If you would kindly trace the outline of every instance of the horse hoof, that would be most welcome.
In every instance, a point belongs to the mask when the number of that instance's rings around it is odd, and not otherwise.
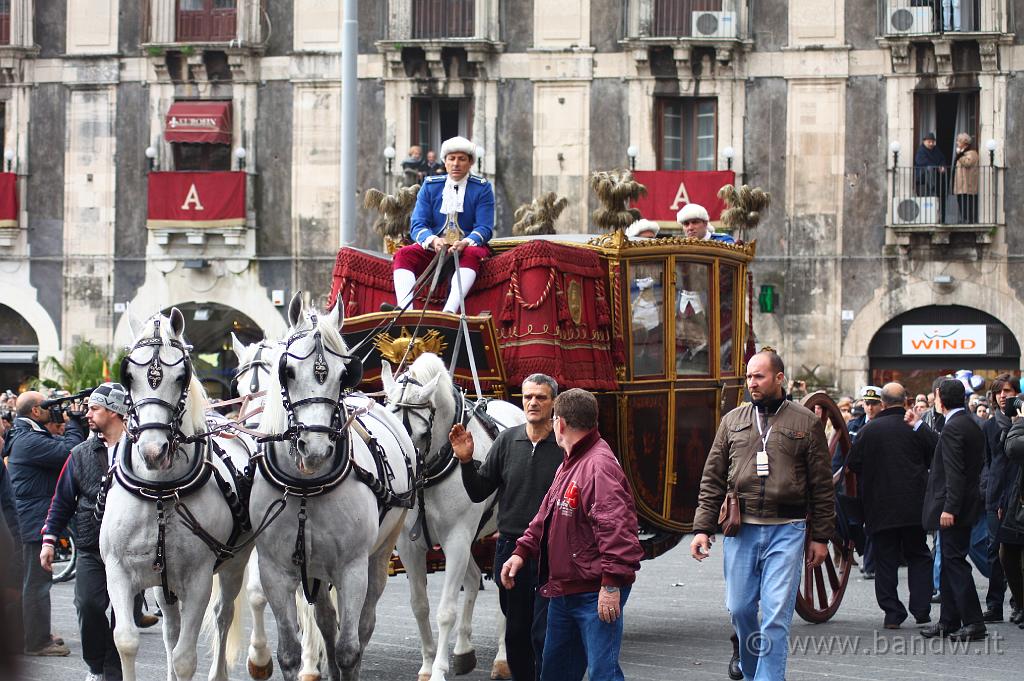
[[[420,673],[419,672],[417,681],[430,681],[432,675],[428,672],[429,673]]]
[[[476,668],[477,662],[475,650],[472,650],[466,653],[453,655],[452,667],[452,671],[455,676],[469,674]]]
[[[320,681],[321,677],[320,673],[308,673],[299,675],[299,681]]]
[[[495,660],[492,666],[492,670],[490,676],[491,680],[507,680],[512,679],[512,676],[510,668],[506,660]]]
[[[258,681],[263,681],[270,678],[273,673],[273,660],[271,657],[265,665],[257,665],[252,660],[248,660],[247,665],[249,677]]]

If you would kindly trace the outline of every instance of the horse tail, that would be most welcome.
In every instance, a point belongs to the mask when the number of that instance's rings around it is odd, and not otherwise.
[[[240,652],[242,648],[242,611],[244,603],[245,593],[245,588],[240,588],[235,598],[233,610],[233,616],[227,634],[225,645],[225,658],[228,669],[232,668],[237,661]],[[242,586],[247,583],[247,579],[248,563],[241,582]]]
[[[232,620],[229,625],[225,643],[224,657],[228,668],[232,668],[236,663],[241,647],[241,640],[243,596],[243,590],[240,589],[235,599]],[[213,578],[210,601],[204,613],[200,631],[200,635],[206,642],[214,647],[218,646],[219,628],[216,613],[216,607],[222,597],[222,590],[220,576],[215,574]],[[243,576],[243,585],[245,582],[245,576]]]
[[[315,606],[307,602],[303,596],[301,590],[296,590],[296,609],[301,639],[303,672],[310,671],[305,668],[310,665],[315,668],[319,660],[326,656],[326,646],[315,617]]]
[[[204,613],[200,631],[201,638],[211,645],[216,646],[218,630],[215,605],[219,603],[221,595],[221,589],[219,576],[215,574],[212,581],[212,586],[210,600]]]

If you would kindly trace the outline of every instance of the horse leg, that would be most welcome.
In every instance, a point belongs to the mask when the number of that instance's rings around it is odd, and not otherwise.
[[[402,531],[401,523],[398,523],[394,532],[376,553],[370,556],[368,567],[368,582],[366,595],[359,623],[359,638],[361,651],[365,651],[374,630],[376,621],[376,610],[377,604],[386,586],[388,578],[388,567],[393,547],[395,543],[397,533]]]
[[[490,677],[493,680],[507,680],[512,679],[511,671],[507,659],[507,653],[505,641],[505,635],[507,623],[504,614],[499,607],[496,612],[497,651],[492,666]]]
[[[172,666],[173,652],[179,638],[181,625],[180,601],[168,605],[161,589],[155,589],[152,591],[158,607],[163,614],[162,623],[162,636],[165,648],[168,681],[176,681],[176,674]]]
[[[232,559],[225,563],[217,576],[219,583],[218,599],[214,606],[217,625],[217,636],[214,642],[213,659],[208,677],[210,681],[227,681],[229,663],[233,663],[238,644],[238,622],[236,622],[236,613],[235,600],[240,592],[245,576],[246,563]]]
[[[357,681],[362,652],[359,639],[359,624],[362,611],[366,598],[368,582],[367,566],[369,557],[364,554],[362,558],[354,557],[352,561],[334,573],[333,580],[338,593],[339,610],[338,633],[335,651],[335,658],[343,681]]]
[[[456,630],[456,637],[452,661],[452,670],[455,675],[462,675],[467,674],[474,670],[477,664],[476,655],[472,643],[472,623],[476,600],[479,593],[481,574],[480,569],[470,552],[470,556],[463,581],[463,606]]]
[[[336,604],[334,596],[337,592],[330,590],[324,585],[321,589],[312,608],[315,619],[316,628],[322,637],[323,643],[323,648],[327,662],[329,677],[334,681],[338,679],[341,673],[336,660],[336,640],[338,628]],[[317,671],[315,676],[309,678],[304,674],[300,674],[300,681],[314,681],[321,677]]]
[[[278,643],[277,656],[282,675],[286,681],[296,681],[301,655],[301,646],[298,636],[298,627],[295,600],[296,583],[268,560],[260,560],[261,583],[277,623]]]
[[[446,675],[449,669],[448,658],[448,647],[452,629],[456,619],[456,608],[459,590],[463,583],[470,558],[470,537],[459,537],[457,532],[451,532],[442,545],[445,550],[445,578],[436,617],[438,630],[437,649],[432,670],[431,681],[446,681]],[[479,586],[478,582],[472,585],[473,594]]]
[[[246,590],[253,622],[247,658],[247,664],[248,672],[251,678],[260,681],[270,678],[273,671],[273,663],[271,653],[268,645],[264,618],[267,600],[260,581],[259,572],[258,555],[254,550],[250,556],[247,568]]]
[[[211,597],[212,587],[212,564],[207,564],[197,568],[197,575],[211,575],[206,578],[193,578],[188,586],[187,592],[181,594],[180,605],[181,628],[173,653],[173,669],[179,681],[191,681],[197,668],[197,647],[203,616]],[[233,611],[233,602],[229,602],[225,609],[230,615]]]
[[[134,593],[129,575],[112,562],[107,565],[107,585],[110,602],[114,611],[115,624],[113,638],[120,657],[124,681],[136,681],[135,661],[139,647],[139,632],[135,624],[133,611]]]
[[[419,630],[421,649],[422,663],[418,673],[418,681],[428,681],[436,653],[430,619],[430,606],[427,592],[426,551],[408,539],[408,534],[403,527],[397,540],[398,551],[407,575],[409,584],[411,608]]]

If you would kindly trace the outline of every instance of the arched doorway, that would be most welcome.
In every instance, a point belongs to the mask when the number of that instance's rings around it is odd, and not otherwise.
[[[910,310],[892,319],[876,332],[869,346],[869,363],[871,384],[878,385],[897,380],[913,393],[929,393],[934,378],[966,368],[989,379],[1002,372],[1020,375],[1020,347],[1012,332],[997,318],[983,311],[959,305],[933,305]]]
[[[238,364],[232,348],[231,337],[232,332],[245,344],[253,343],[263,338],[263,330],[246,315],[231,307],[214,303],[190,303],[175,305],[185,317],[185,338],[191,344],[194,369],[211,398],[224,399],[231,397],[231,383]],[[162,313],[169,314],[169,308]]]
[[[11,389],[17,391],[30,379],[39,375],[38,357],[39,345],[37,334],[27,320],[9,306],[0,304],[0,391]]]

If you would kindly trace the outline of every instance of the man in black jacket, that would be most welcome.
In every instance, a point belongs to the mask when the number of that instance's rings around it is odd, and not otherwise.
[[[999,542],[997,536],[1001,522],[998,516],[999,501],[1006,484],[1007,459],[1004,449],[1004,441],[1012,420],[1005,414],[1006,400],[1013,400],[1020,391],[1019,379],[1008,374],[1001,374],[992,381],[991,392],[997,406],[982,427],[986,439],[985,466],[987,481],[985,489],[985,504],[988,535],[988,559],[990,571],[989,586],[986,596],[986,610],[983,614],[986,622],[1003,621],[1003,603],[1007,585],[999,557]],[[1019,624],[1021,604],[1011,598],[1012,620]]]
[[[55,640],[51,632],[50,588],[52,583],[50,574],[39,565],[38,557],[42,544],[41,531],[59,474],[72,448],[84,440],[85,430],[79,417],[73,417],[67,422],[64,436],[55,436],[45,427],[52,419],[50,412],[39,405],[46,399],[42,393],[30,390],[17,398],[17,418],[6,440],[3,455],[8,458],[8,468],[14,493],[22,543],[23,585],[22,601],[25,651],[28,656],[68,656],[70,651],[63,641]]]
[[[985,437],[976,422],[965,409],[965,387],[960,381],[953,379],[941,382],[937,404],[946,419],[940,436],[922,423],[919,427],[936,445],[926,491],[922,522],[926,530],[938,530],[942,553],[941,576],[941,605],[939,622],[922,630],[924,637],[947,636],[953,640],[967,641],[983,639],[987,634],[971,568],[967,560],[970,543],[971,528],[984,511],[984,503],[980,491],[980,477],[983,464]]]
[[[881,388],[880,395],[883,409],[861,429],[854,443],[848,462],[850,470],[858,474],[863,499],[866,529],[873,543],[875,556],[875,593],[878,604],[884,613],[884,628],[897,629],[909,614],[897,594],[899,558],[903,556],[908,565],[909,601],[910,611],[919,625],[930,621],[930,606],[932,561],[921,519],[925,490],[934,444],[926,434],[915,430],[906,423],[906,390],[898,383],[890,383]]]

